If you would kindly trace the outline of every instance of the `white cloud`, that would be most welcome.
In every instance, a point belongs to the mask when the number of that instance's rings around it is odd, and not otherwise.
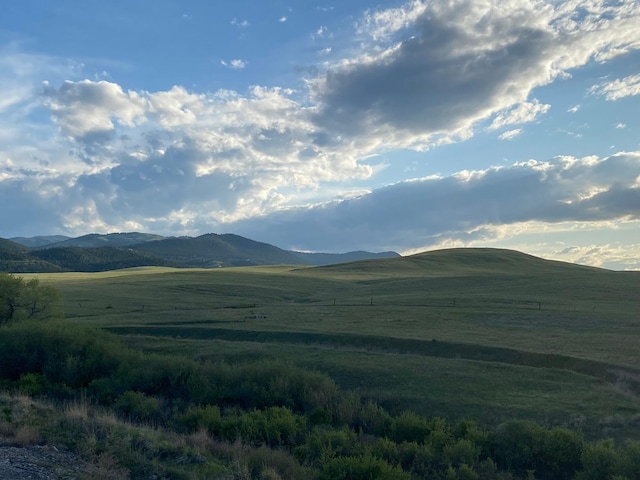
[[[420,17],[426,13],[429,7],[429,3],[418,0],[414,0],[401,7],[374,11],[367,11],[359,25],[360,32],[370,35],[375,39],[384,39],[396,33],[413,25],[418,21]]]
[[[516,124],[520,124],[534,121],[540,115],[546,113],[551,106],[547,104],[542,104],[536,99],[532,102],[524,102],[503,112],[499,113],[488,128],[488,130],[494,130],[506,126]]]
[[[41,225],[54,223],[67,233],[87,233],[87,228],[119,230],[128,225],[165,233],[199,233],[223,228],[284,246],[291,242],[304,249],[405,248],[496,238],[512,226],[526,223],[601,222],[638,217],[638,153],[625,153],[602,159],[568,157],[407,181],[335,202],[319,203],[337,193],[367,189],[362,183],[376,172],[373,156],[397,148],[423,149],[470,138],[481,123],[494,131],[538,120],[551,107],[534,99],[534,89],[562,78],[582,66],[640,48],[640,6],[637,2],[547,1],[425,2],[414,0],[401,7],[368,12],[357,25],[359,38],[335,45],[331,57],[343,56],[337,61],[321,59],[324,70],[305,79],[310,90],[255,87],[246,92],[226,90],[201,94],[178,86],[163,91],[125,90],[115,81],[62,81],[81,76],[63,61],[16,54],[0,56],[0,225],[10,225],[13,218],[29,218],[30,234],[42,234]],[[612,99],[634,94],[638,80],[633,76],[597,85],[593,93]],[[229,68],[243,68],[247,61],[236,59],[221,62]],[[513,128],[501,133],[500,139],[515,138],[523,129]],[[42,79],[50,79],[40,96],[33,94]],[[36,108],[38,123],[25,123]],[[232,20],[233,26],[248,27],[248,21]]]
[[[500,134],[498,138],[502,140],[511,140],[515,138],[521,134],[522,133],[522,129],[513,129],[511,130],[505,131],[504,133]]]
[[[61,172],[41,167],[31,173],[17,167],[16,149],[12,154],[16,162],[0,163],[0,177],[12,181],[19,190],[39,198],[51,197],[49,204],[59,212],[52,217],[71,231],[81,225],[105,225],[114,228],[127,222],[145,225],[148,230],[165,231],[183,227],[192,219],[208,230],[221,223],[257,215],[287,204],[302,191],[312,191],[322,182],[337,182],[371,176],[373,168],[359,163],[360,153],[330,136],[313,124],[306,109],[291,98],[294,91],[276,88],[253,87],[245,96],[232,91],[220,91],[214,94],[196,94],[179,87],[159,92],[126,92],[116,83],[84,81],[66,81],[58,89],[48,84],[41,98],[63,136],[57,138],[54,147],[63,154],[68,166]]]
[[[550,253],[546,258],[556,259],[569,262],[599,267],[625,269],[640,269],[640,263],[638,255],[640,251],[640,244],[630,245],[617,245],[609,243],[601,244],[592,244],[586,245],[573,245]]]
[[[287,21],[287,17],[285,16],[283,16],[278,19],[278,22],[283,23]]]
[[[59,89],[54,88],[47,83],[44,84],[43,93],[44,104],[48,107],[52,114],[55,122],[59,125],[63,134],[75,138],[89,135],[100,136],[114,131],[115,127],[113,120],[117,120],[123,126],[131,127],[141,120],[146,108],[145,101],[135,92],[124,92],[119,85],[105,81],[95,82],[88,80],[77,82],[66,81]]]
[[[618,129],[624,129],[628,126],[626,124],[622,123],[618,123],[615,128]]]
[[[233,69],[244,69],[246,66],[248,62],[244,61],[240,59],[233,59],[228,62],[224,60],[221,60],[221,64],[226,67]]]
[[[497,124],[511,120],[529,121],[549,109],[548,105],[527,101],[534,89],[569,75],[570,70],[586,65],[590,60],[606,61],[624,52],[640,49],[640,3],[606,3],[578,0],[567,2],[499,1],[475,2],[456,0],[449,2],[424,2],[416,0],[402,7],[369,12],[359,24],[360,34],[369,36],[369,41],[358,39],[365,48],[360,53],[329,65],[325,75],[311,82],[314,100],[320,105],[317,122],[348,137],[365,138],[383,148],[427,148],[432,145],[470,136],[476,123],[498,114]]]
[[[598,95],[603,95],[607,100],[614,101],[627,96],[634,96],[640,94],[640,74],[625,77],[625,78],[603,83],[591,87],[590,93]]]
[[[235,26],[243,28],[250,26],[250,24],[247,19],[241,20],[236,19],[238,18],[234,18],[230,23]]]
[[[579,105],[575,105],[571,107],[566,111],[570,113],[575,113],[582,107]]]
[[[335,251],[346,251],[358,248],[377,250],[392,248],[403,250],[441,246],[456,242],[466,245],[513,236],[512,226],[530,222],[548,226],[570,221],[580,225],[640,221],[640,189],[634,180],[640,175],[640,152],[627,152],[601,159],[593,157],[578,158],[560,157],[546,162],[534,161],[476,171],[464,171],[450,176],[425,178],[402,182],[375,190],[358,198],[278,212],[256,220],[248,219],[228,226],[239,234],[250,233],[256,238],[285,247],[290,246],[314,252],[332,244]]]

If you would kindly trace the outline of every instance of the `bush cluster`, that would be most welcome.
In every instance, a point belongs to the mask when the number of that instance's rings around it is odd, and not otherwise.
[[[31,396],[41,395],[63,402],[83,397],[114,412],[123,419],[172,431],[195,438],[204,434],[219,458],[225,458],[225,448],[243,448],[248,478],[388,479],[497,480],[533,479],[556,480],[640,479],[640,442],[616,445],[611,441],[588,443],[579,433],[559,428],[548,429],[529,421],[516,420],[508,422],[495,429],[487,429],[467,419],[452,423],[439,418],[427,418],[408,411],[394,416],[372,401],[364,401],[355,394],[341,391],[330,377],[280,362],[260,361],[238,364],[198,362],[181,358],[142,353],[128,348],[113,335],[64,323],[53,322],[44,324],[19,324],[4,328],[0,337],[0,378],[6,387],[14,387]]]

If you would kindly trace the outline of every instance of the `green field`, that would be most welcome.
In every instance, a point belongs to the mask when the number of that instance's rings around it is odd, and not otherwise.
[[[54,283],[63,293],[63,307],[68,321],[100,327],[122,335],[129,345],[145,350],[195,358],[230,362],[264,358],[281,360],[329,374],[344,390],[352,390],[396,413],[408,409],[427,416],[468,417],[491,426],[512,418],[532,419],[547,426],[563,426],[582,430],[588,437],[638,438],[640,416],[640,272],[615,272],[543,260],[510,251],[486,249],[461,249],[427,253],[411,257],[311,268],[293,266],[199,269],[142,268],[100,273],[39,274],[40,281]]]

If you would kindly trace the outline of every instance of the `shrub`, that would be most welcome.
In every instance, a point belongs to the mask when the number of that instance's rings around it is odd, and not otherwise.
[[[330,460],[337,457],[354,456],[361,454],[361,449],[357,441],[357,437],[355,433],[346,427],[341,429],[333,429],[325,427],[316,427],[308,434],[304,444],[295,449],[295,455],[301,463],[319,468]]]
[[[373,479],[380,480],[411,480],[411,475],[399,468],[391,466],[386,461],[369,456],[363,456],[361,457],[341,457],[330,460],[322,469],[319,478],[321,480],[369,480]]]
[[[117,400],[114,406],[119,413],[131,420],[138,421],[147,421],[157,419],[160,414],[158,402],[156,398],[148,396],[141,392],[133,391],[127,391]]]
[[[185,430],[188,432],[195,432],[199,430],[204,429],[212,435],[219,435],[222,422],[219,406],[209,405],[204,406],[193,406],[188,408],[186,412],[176,417],[175,421],[176,427],[180,430]]]
[[[425,418],[418,415],[412,412],[403,412],[402,414],[395,418],[391,427],[390,438],[397,443],[406,442],[410,442],[423,443],[429,436],[431,432],[431,427]]]

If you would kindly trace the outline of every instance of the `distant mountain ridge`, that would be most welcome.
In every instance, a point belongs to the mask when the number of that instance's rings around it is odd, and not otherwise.
[[[363,251],[354,251],[340,254],[326,253],[317,253],[297,252],[292,252],[306,263],[317,266],[322,266],[363,260],[389,258],[395,258],[400,256],[397,252],[389,251],[374,253]]]
[[[284,250],[270,244],[259,242],[235,234],[207,234],[196,237],[164,237],[159,235],[136,232],[127,233],[90,234],[75,238],[55,236],[19,237],[10,240],[0,239],[0,270],[18,273],[35,272],[80,271],[100,271],[141,266],[201,267],[206,268],[218,267],[285,264],[328,265],[366,259],[400,257],[396,252],[373,253],[360,251],[341,254],[307,253]]]
[[[18,244],[32,248],[36,248],[44,246],[50,245],[61,242],[71,239],[71,237],[60,235],[55,235],[51,236],[46,236],[24,237],[18,237],[7,239]]]
[[[237,235],[227,234],[220,235],[214,234],[207,234],[194,238],[189,237],[169,238],[142,243],[131,246],[133,250],[160,257],[182,264],[193,267],[249,266],[254,265],[281,264],[297,264],[302,263],[299,258],[289,252],[269,244],[253,241]]]
[[[89,248],[96,247],[125,247],[142,243],[167,238],[159,235],[134,232],[128,233],[91,234],[73,238],[69,237],[62,237],[62,240],[46,244],[38,245],[42,248],[73,247]],[[51,239],[56,237],[47,237]]]

